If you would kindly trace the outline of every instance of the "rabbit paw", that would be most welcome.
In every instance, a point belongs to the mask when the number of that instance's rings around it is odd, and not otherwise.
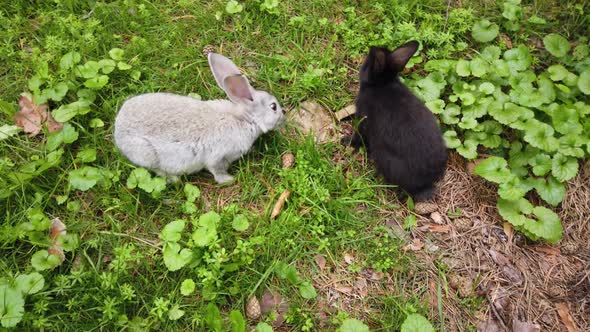
[[[234,177],[228,174],[216,174],[214,175],[215,181],[219,184],[226,184],[232,182],[234,179]]]

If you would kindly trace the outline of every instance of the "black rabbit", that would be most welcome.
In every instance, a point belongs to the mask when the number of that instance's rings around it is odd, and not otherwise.
[[[356,119],[360,122],[357,130],[350,140],[350,144],[357,150],[363,143],[370,158],[374,160],[378,172],[385,178],[386,182],[397,185],[406,191],[418,202],[431,199],[435,192],[434,183],[444,176],[447,159],[447,150],[440,130],[432,113],[399,79],[398,74],[403,71],[408,61],[417,50],[419,45],[417,41],[410,41],[391,52],[386,48],[372,47],[360,70],[360,90],[356,100]]]

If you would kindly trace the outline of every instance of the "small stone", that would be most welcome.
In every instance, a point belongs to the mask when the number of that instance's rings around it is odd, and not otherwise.
[[[254,320],[259,318],[261,314],[261,309],[260,304],[258,300],[255,296],[252,296],[248,302],[246,306],[246,315],[248,319]]]
[[[290,152],[286,152],[282,157],[282,162],[283,168],[290,168],[294,165],[295,161],[295,156]]]
[[[422,215],[428,215],[436,211],[438,207],[437,204],[428,202],[419,202],[415,204],[414,210],[417,214]]]

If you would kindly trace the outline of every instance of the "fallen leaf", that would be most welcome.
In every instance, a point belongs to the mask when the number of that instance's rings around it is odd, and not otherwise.
[[[290,168],[294,165],[295,159],[294,155],[290,152],[286,152],[282,157],[282,164],[283,168]]]
[[[344,260],[347,264],[351,264],[354,260],[355,259],[353,255],[349,253],[345,253],[344,256]]]
[[[277,292],[266,291],[262,296],[260,302],[260,311],[265,314],[274,310],[276,314],[275,320],[272,323],[273,327],[277,327],[281,325],[285,320],[284,314],[288,311],[289,305],[285,299]]]
[[[357,277],[356,281],[354,285],[354,289],[356,289],[359,296],[362,298],[366,297],[368,294],[367,286],[367,282],[365,278]]]
[[[578,330],[572,317],[567,303],[557,303],[556,306],[559,316],[569,332],[577,332]]]
[[[488,320],[484,322],[480,322],[477,327],[477,331],[480,332],[499,332],[503,331],[494,318],[490,316]]]
[[[504,255],[493,249],[488,250],[488,251],[493,261],[500,266],[503,266],[511,263],[510,262]]]
[[[412,242],[404,247],[405,250],[419,251],[420,250],[424,247],[424,244],[420,239],[416,238],[412,240]]]
[[[451,274],[448,276],[449,284],[450,286],[455,289],[459,292],[460,297],[465,298],[471,296],[473,291],[473,279],[469,278],[456,274]]]
[[[384,275],[384,273],[382,272],[373,272],[371,275],[371,280],[379,281],[379,280],[383,279]]]
[[[48,110],[48,104],[44,103],[39,105],[35,104],[32,96],[27,93],[22,93],[19,102],[20,110],[14,116],[14,123],[21,128],[32,137],[39,134],[44,124],[46,126],[49,133],[56,131],[61,130],[62,124],[54,120],[51,114]]]
[[[322,255],[316,255],[315,260],[316,264],[317,264],[321,271],[324,271],[326,264],[326,260],[324,256]]]
[[[356,113],[356,108],[354,104],[351,104],[340,110],[335,113],[335,118],[339,121],[341,121],[346,118]]]
[[[317,143],[324,143],[336,140],[336,129],[331,115],[325,108],[316,102],[312,101],[304,101],[295,109],[289,112],[287,116],[289,121],[299,128],[303,134],[312,133]]]
[[[505,276],[516,285],[518,285],[522,284],[523,280],[523,278],[521,272],[515,267],[509,264],[503,266],[502,270]]]
[[[450,230],[450,226],[448,225],[428,225],[428,229],[430,232],[437,233],[448,233]]]
[[[538,324],[534,324],[529,322],[524,322],[520,321],[517,319],[513,319],[512,328],[513,332],[540,332],[541,330],[540,326]]]
[[[260,304],[256,296],[252,296],[247,303],[246,308],[246,314],[247,318],[254,320],[259,318],[261,314],[261,309]]]
[[[430,214],[430,218],[437,224],[443,224],[444,222],[444,220],[442,216],[439,212],[435,211]]]
[[[534,250],[544,253],[548,255],[552,255],[554,256],[562,254],[560,248],[556,247],[544,246],[533,246]]]
[[[286,189],[280,196],[273,209],[270,218],[273,219],[277,217],[280,213],[287,199],[290,195],[290,191]]]
[[[505,43],[507,48],[509,49],[513,48],[513,45],[511,40],[509,36],[505,34],[501,33],[500,32],[500,37]]]
[[[50,232],[50,238],[52,241],[52,243],[48,250],[48,253],[55,255],[60,258],[60,260],[62,263],[65,259],[65,254],[62,246],[59,240],[62,236],[66,235],[66,226],[59,218],[55,218],[51,221]]]
[[[336,284],[334,287],[334,289],[341,293],[350,294],[352,291],[353,290],[352,287],[348,286],[344,286]]]
[[[507,222],[504,222],[503,225],[503,229],[508,238],[508,243],[511,244],[514,236],[514,230],[511,224]]]

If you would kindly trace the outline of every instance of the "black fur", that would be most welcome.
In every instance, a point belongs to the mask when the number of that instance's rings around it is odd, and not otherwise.
[[[432,113],[399,79],[398,75],[418,48],[418,42],[412,41],[401,46],[392,52],[384,48],[372,47],[360,71],[360,90],[356,100],[356,117],[360,124],[350,143],[353,147],[357,148],[364,144],[369,155],[375,162],[377,170],[385,178],[386,182],[397,185],[409,193],[417,201],[430,199],[435,192],[434,183],[444,175],[447,159],[447,150],[440,130]]]

